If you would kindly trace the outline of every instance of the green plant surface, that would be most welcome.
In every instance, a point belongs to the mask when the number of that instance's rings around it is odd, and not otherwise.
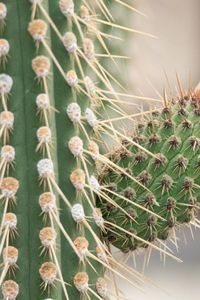
[[[111,154],[111,158],[115,163],[121,167],[123,171],[116,174],[108,167],[105,173],[101,177],[101,185],[110,187],[111,191],[109,195],[114,202],[112,206],[104,201],[99,201],[99,206],[101,209],[106,222],[110,222],[105,238],[112,244],[124,252],[133,251],[140,247],[146,247],[150,246],[145,242],[157,242],[171,238],[177,244],[175,229],[184,224],[193,225],[198,224],[197,215],[199,207],[200,192],[199,159],[199,150],[200,140],[199,127],[200,123],[199,114],[199,102],[198,93],[193,94],[177,100],[169,101],[163,109],[151,113],[145,118],[138,120],[138,125],[134,128],[134,133],[131,139],[143,147],[143,151],[136,146],[131,145],[130,141],[123,140],[126,150],[122,149]],[[124,209],[124,214],[115,204],[115,203]],[[134,183],[129,176],[132,176],[138,181]],[[151,156],[146,153],[146,149],[152,152]],[[144,212],[144,207],[150,211]],[[126,169],[127,174],[123,173]],[[116,228],[115,224],[120,227]]]
[[[30,21],[31,10],[30,3],[23,1],[4,1],[7,7],[8,13],[5,30],[2,35],[10,42],[10,52],[6,69],[2,71],[7,73],[12,77],[14,82],[12,91],[9,97],[9,109],[14,113],[15,119],[15,124],[13,132],[10,142],[15,149],[16,153],[16,165],[12,172],[15,177],[20,181],[20,188],[17,197],[17,205],[13,209],[18,218],[18,227],[17,225],[18,236],[14,239],[13,243],[19,250],[19,258],[17,264],[19,268],[16,272],[16,278],[20,288],[19,299],[41,299],[45,296],[45,292],[42,296],[40,288],[41,280],[39,274],[39,270],[40,266],[44,260],[44,256],[40,255],[41,250],[40,247],[39,232],[44,226],[38,201],[39,196],[43,190],[38,181],[37,163],[41,158],[41,154],[36,151],[37,142],[36,131],[41,125],[39,118],[36,114],[36,97],[41,91],[41,87],[37,81],[31,67],[31,62],[33,58],[37,53],[33,42],[27,30],[27,27]],[[52,105],[54,105],[54,98],[53,75],[48,80],[49,93]],[[61,297],[62,293],[61,288],[53,289],[52,297]],[[55,135],[55,122],[53,114],[51,114],[49,120],[51,124],[51,130]],[[55,143],[52,153],[54,161],[56,161],[57,153]],[[48,3],[44,1],[43,6],[48,10]],[[40,49],[40,53],[46,54],[45,49]],[[58,258],[60,256],[58,251]]]
[[[1,102],[0,123],[0,188],[1,192],[0,251],[2,266],[0,275],[1,299],[6,300],[96,300],[110,300],[109,289],[117,300],[125,299],[116,282],[116,277],[123,279],[133,286],[137,286],[144,281],[144,276],[117,259],[112,253],[112,244],[125,252],[136,248],[149,246],[176,259],[169,249],[165,250],[157,242],[171,234],[176,243],[174,227],[182,223],[195,224],[199,198],[199,101],[198,94],[168,104],[163,111],[141,113],[141,124],[135,127],[136,114],[128,115],[120,105],[129,103],[121,99],[125,93],[110,65],[101,62],[105,58],[114,64],[113,59],[122,59],[123,53],[113,56],[108,47],[107,40],[116,39],[112,28],[125,32],[140,33],[139,31],[115,23],[115,19],[106,0],[53,0],[5,0],[0,3],[0,97]],[[130,11],[135,11],[126,1],[114,0],[108,2]],[[128,120],[135,132],[135,137],[129,137],[124,130],[124,123]],[[159,187],[164,174],[170,175],[169,186]],[[155,198],[152,204],[143,203],[147,193],[154,193]],[[169,147],[169,140],[175,135],[180,142],[176,147]],[[110,146],[114,143],[121,147],[110,155]],[[177,167],[178,155],[182,155],[183,167]],[[109,154],[101,154],[101,149],[107,149]],[[120,128],[116,126],[118,121],[123,124]],[[141,33],[149,38],[151,34]],[[176,199],[169,203],[169,197]],[[137,98],[136,94],[128,97]],[[139,97],[140,100],[149,98]]]
[[[43,82],[39,82],[32,69],[31,62],[37,55],[44,55],[51,59],[48,51],[41,45],[37,48],[27,29],[31,19],[31,4],[25,0],[20,1],[5,1],[7,8],[7,15],[5,29],[2,36],[10,42],[10,51],[6,68],[1,70],[7,73],[13,78],[14,84],[8,101],[9,110],[13,112],[15,117],[15,125],[10,141],[16,152],[16,165],[10,173],[20,181],[20,188],[18,193],[16,206],[9,208],[17,215],[18,221],[17,231],[19,236],[10,242],[19,250],[19,256],[17,264],[20,268],[15,271],[16,280],[19,285],[19,295],[16,299],[43,299],[48,296],[58,300],[65,297],[60,284],[56,284],[56,288],[41,288],[41,280],[39,272],[42,263],[52,259],[47,251],[41,255],[41,243],[39,239],[39,232],[45,226],[50,226],[50,221],[44,222],[38,200],[41,193],[49,190],[41,185],[38,178],[37,165],[42,156],[36,149],[38,143],[36,135],[37,129],[46,122],[37,115],[36,98],[39,94],[44,92]],[[59,111],[56,116],[52,110],[48,115],[48,120],[53,138],[53,144],[51,148],[51,153],[57,182],[64,193],[70,196],[72,205],[77,201],[76,191],[69,180],[69,176],[76,165],[76,161],[68,149],[67,143],[72,136],[78,133],[72,122],[66,117],[66,108],[70,102],[75,101],[76,93],[72,94],[72,90],[53,67],[52,60],[50,74],[47,79],[48,91],[51,105]],[[65,238],[61,236],[58,229],[56,255],[62,269],[62,274],[67,283],[73,284],[73,278],[77,272],[81,270],[77,256],[68,244]],[[48,26],[48,34],[46,38],[49,46],[60,59],[59,63],[68,70],[73,64],[61,43]],[[73,241],[77,236],[81,234],[71,216],[70,212],[57,193],[57,205],[61,211],[61,222]],[[43,1],[42,6],[48,15],[52,14],[52,19],[60,25],[59,30],[64,33],[69,28],[66,24],[66,19],[59,10],[58,1],[49,5],[48,1]],[[85,268],[83,265],[83,269],[87,270],[93,285],[96,281],[97,275],[90,266]],[[74,288],[69,288],[69,299],[75,299],[79,298],[79,292]],[[87,97],[79,96],[79,100],[83,109],[88,103]],[[90,248],[94,247],[90,233],[86,232],[86,236],[90,244]],[[91,215],[91,210],[88,205],[84,205],[86,215]],[[98,270],[98,277],[102,269],[97,263],[93,263],[93,267]],[[37,18],[45,19],[41,12],[37,8]],[[7,275],[7,278],[15,280],[15,276]],[[46,151],[43,157],[48,157]]]

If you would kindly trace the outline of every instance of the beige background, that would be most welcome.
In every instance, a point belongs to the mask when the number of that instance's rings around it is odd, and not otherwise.
[[[185,89],[187,89],[189,84],[189,76],[194,86],[200,79],[200,69],[199,65],[200,59],[200,9],[200,0],[138,0],[136,1],[130,1],[138,8],[144,12],[147,16],[146,18],[136,15],[133,18],[133,22],[136,28],[149,32],[157,36],[157,40],[152,39],[136,35],[133,42],[134,46],[134,56],[135,60],[133,69],[135,88],[144,92],[153,93],[146,80],[149,79],[156,88],[162,91],[165,81],[164,70],[170,80],[171,88],[174,89],[175,83],[175,73],[177,72]]]
[[[200,80],[200,0],[139,0],[137,1],[128,1],[145,13],[148,17],[142,17],[138,15],[133,16],[132,22],[135,28],[149,32],[158,36],[158,39],[152,39],[136,35],[131,42],[133,46],[132,50],[127,49],[127,53],[131,54],[134,58],[133,64],[129,65],[130,73],[124,72],[124,79],[134,87],[134,92],[143,94],[147,96],[156,96],[155,90],[151,87],[151,83],[158,91],[162,93],[164,87],[167,87],[166,79],[164,73],[165,71],[169,79],[172,92],[175,93],[175,74],[178,73],[182,83],[183,89],[187,90],[189,86],[195,86]],[[178,255],[184,262],[178,263],[168,258],[165,266],[160,262],[158,254],[153,256],[149,267],[145,273],[148,276],[166,291],[156,288],[144,286],[144,294],[123,283],[123,290],[126,285],[126,293],[127,299],[136,300],[187,300],[200,299],[200,232],[197,230],[194,235],[194,241],[187,229],[186,234],[188,244],[186,245],[183,238],[183,234],[180,234],[179,247],[179,251]],[[139,255],[136,261],[140,262],[143,260],[143,256]]]

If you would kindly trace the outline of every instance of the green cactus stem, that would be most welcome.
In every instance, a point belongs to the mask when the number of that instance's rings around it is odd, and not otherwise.
[[[105,236],[105,240],[125,252],[133,251],[141,247],[145,248],[149,246],[148,242],[157,244],[170,238],[177,244],[176,234],[175,231],[176,227],[186,224],[190,226],[198,225],[197,212],[199,208],[200,194],[200,170],[199,166],[200,160],[200,108],[199,93],[195,92],[176,100],[169,101],[163,109],[151,113],[146,117],[139,118],[137,124],[134,129],[134,133],[131,137],[131,141],[134,141],[144,148],[143,150],[132,144],[129,140],[123,139],[122,144],[126,147],[114,152],[110,155],[110,159],[118,166],[122,167],[122,172],[115,173],[108,165],[105,172],[100,175],[100,180],[101,186],[106,186],[109,191],[109,196],[113,202],[109,203],[99,198],[99,207],[101,208],[107,229]],[[129,176],[133,176],[138,182],[133,182]],[[149,155],[145,150],[149,150],[153,155]],[[145,212],[144,207],[150,210]]]

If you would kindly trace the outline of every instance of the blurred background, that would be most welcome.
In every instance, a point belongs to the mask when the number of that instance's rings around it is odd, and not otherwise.
[[[141,90],[149,95],[154,94],[147,81],[149,79],[154,87],[161,91],[166,84],[165,72],[169,80],[172,91],[174,91],[175,85],[175,72],[179,74],[183,86],[186,90],[189,85],[195,86],[200,80],[200,69],[199,65],[200,59],[200,0],[132,0],[130,3],[146,14],[146,18],[136,14],[132,18],[132,22],[135,28],[154,34],[159,39],[146,38],[136,34],[133,42],[134,54],[134,65],[132,69],[133,80],[135,85],[135,89]]]
[[[164,88],[168,88],[168,93],[176,93],[176,71],[180,78],[183,89],[186,90],[190,87],[195,87],[200,80],[200,0],[132,0],[128,2],[146,14],[146,17],[136,14],[124,15],[122,9],[117,12],[119,18],[125,25],[128,24],[137,29],[154,34],[159,38],[155,39],[137,34],[133,36],[129,34],[129,45],[121,45],[126,54],[134,57],[133,62],[129,62],[121,67],[123,80],[128,84],[129,88],[134,93],[152,97],[156,97],[156,90],[162,94]],[[185,229],[183,233],[178,233],[179,243],[179,248],[178,257],[182,259],[184,263],[179,263],[167,258],[165,266],[160,261],[159,254],[153,253],[149,266],[144,273],[155,282],[159,287],[144,286],[144,293],[139,292],[120,280],[120,284],[126,285],[126,291],[125,295],[126,299],[135,300],[177,300],[200,299],[200,230],[195,230],[193,239],[189,229]],[[138,269],[141,269],[144,256],[141,254],[137,255]]]

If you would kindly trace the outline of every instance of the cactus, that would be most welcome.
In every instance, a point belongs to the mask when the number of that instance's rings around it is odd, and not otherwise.
[[[113,86],[120,86],[119,82],[101,62],[101,58],[107,57],[112,61],[122,57],[111,54],[105,39],[115,38],[111,31],[105,29],[114,27],[120,30],[141,33],[139,31],[116,24],[105,0],[18,0],[0,1],[0,97],[1,101],[0,126],[1,149],[0,156],[0,184],[2,205],[0,227],[0,254],[2,258],[2,268],[0,276],[1,297],[6,300],[45,300],[110,299],[107,286],[113,283],[115,299],[121,299],[121,293],[116,285],[115,276],[121,277],[134,286],[143,281],[143,276],[117,260],[112,254],[111,243],[124,251],[140,246],[150,246],[174,258],[170,252],[154,243],[156,238],[163,239],[167,237],[169,224],[195,222],[195,211],[198,200],[198,178],[199,166],[192,175],[191,171],[198,161],[198,101],[194,95],[186,103],[182,98],[178,103],[167,105],[161,115],[154,112],[151,116],[152,127],[146,126],[144,122],[134,130],[139,134],[136,139],[128,136],[114,126],[116,121],[136,118],[137,115],[127,115],[120,106],[124,93],[115,91]],[[142,202],[143,196],[154,191],[157,175],[164,176],[169,185],[156,189],[155,198],[149,200],[150,204]],[[183,167],[177,166],[173,175],[166,174],[166,167],[171,170],[174,160],[170,161],[173,154],[180,149]],[[169,124],[158,130],[159,143],[149,144],[139,138],[144,135],[146,139],[152,137],[160,123]],[[109,155],[104,154],[107,148],[106,137],[118,143],[122,148]],[[164,210],[166,197],[173,190],[171,197],[180,192],[179,198],[168,203],[169,216]],[[177,136],[178,145],[167,149],[167,140],[172,134]],[[112,2],[131,10],[137,11],[123,0],[112,0]],[[137,165],[133,162],[132,153],[136,158],[138,150],[142,159]],[[177,176],[177,167],[180,178],[177,187],[173,176]],[[186,189],[182,195],[182,182]],[[117,182],[117,186],[113,189],[113,181]],[[135,192],[138,200],[132,200]],[[149,225],[146,233],[146,217]],[[128,244],[123,238],[128,235]],[[127,97],[139,98],[132,94]],[[151,159],[158,165],[156,169]],[[129,224],[134,224],[133,228],[128,228]],[[106,269],[110,276],[107,280]],[[99,55],[95,49],[101,49]],[[133,174],[129,171],[133,165]]]
[[[101,238],[101,234],[104,230],[101,212],[96,208],[96,195],[98,195],[98,183],[94,175],[96,166],[95,161],[98,149],[92,129],[97,121],[94,111],[102,113],[105,106],[124,117],[124,111],[116,104],[121,102],[117,94],[113,91],[112,82],[119,83],[100,62],[102,55],[114,60],[106,45],[106,39],[115,37],[107,31],[101,32],[101,24],[110,28],[115,27],[120,29],[134,31],[130,29],[116,25],[104,1],[41,0],[0,1],[0,28],[1,32],[0,47],[0,97],[2,102],[0,117],[1,157],[0,168],[0,184],[2,204],[0,234],[0,254],[2,258],[2,267],[0,282],[2,298],[6,300],[49,299],[107,299],[107,284],[104,277],[105,269],[114,274],[126,279],[125,272],[135,276],[134,272],[115,260],[110,250]],[[94,43],[99,45],[106,54],[95,54]],[[102,90],[97,88],[92,81],[99,80]],[[113,0],[120,5],[126,6],[124,1]],[[102,142],[101,131],[97,137]],[[111,128],[109,123],[104,129]],[[113,266],[117,265],[117,271]]]
[[[99,206],[103,212],[103,216],[108,227],[105,237],[107,241],[126,253],[141,248],[148,248],[149,243],[160,244],[167,239],[171,239],[177,246],[176,228],[184,224],[191,226],[198,226],[197,212],[199,208],[200,194],[200,183],[199,168],[200,158],[199,154],[200,138],[199,128],[200,120],[199,92],[197,91],[185,95],[181,94],[179,98],[166,102],[163,108],[150,113],[148,117],[138,119],[138,123],[134,130],[134,134],[127,139],[122,140],[122,144],[126,148],[119,149],[110,154],[110,159],[117,165],[119,170],[118,175],[111,167],[107,166],[100,176],[101,187],[106,185],[110,199],[114,202],[110,203],[99,199]],[[133,141],[138,143],[141,147],[133,145]],[[144,207],[149,210],[144,212]]]

